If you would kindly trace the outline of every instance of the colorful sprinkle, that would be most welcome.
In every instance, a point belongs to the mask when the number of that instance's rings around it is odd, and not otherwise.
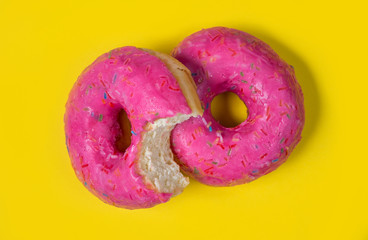
[[[131,132],[133,135],[137,135],[132,129]]]
[[[232,148],[229,148],[227,155],[230,156],[232,152]]]
[[[87,186],[87,182],[85,180],[84,185]]]
[[[210,173],[208,172],[214,168],[213,166],[203,171],[206,173]]]
[[[245,83],[249,83],[245,80],[241,80],[241,82]]]
[[[103,118],[103,116],[104,115],[100,114],[99,115],[98,121],[101,122]]]
[[[252,70],[254,67],[254,63],[250,63],[252,64],[250,66]]]
[[[265,135],[268,136],[267,132],[266,132],[262,129],[259,130]]]
[[[284,151],[284,149],[282,147],[280,152],[283,153]]]
[[[199,170],[195,167],[194,168],[194,174],[199,174]]]
[[[208,128],[211,133],[212,131],[212,126],[208,126],[210,127]]]
[[[106,197],[108,197],[108,195],[104,193],[102,195]]]
[[[107,99],[107,95],[105,91],[104,94],[104,99]]]
[[[169,90],[170,89],[174,91],[180,91],[180,89],[179,88],[175,88],[171,86],[169,86]]]
[[[197,76],[197,73],[191,73],[191,76]]]
[[[211,147],[213,146],[211,142],[207,142],[208,146]]]
[[[113,77],[113,83],[115,83],[117,78],[117,74],[115,73]]]
[[[244,74],[243,71],[242,73],[241,71],[240,74],[243,78]]]
[[[241,162],[244,168],[246,168],[246,165],[243,160]]]
[[[205,107],[206,111],[209,107],[209,103],[207,101],[206,105],[206,109]]]
[[[110,51],[109,52],[108,59],[110,59],[112,54],[112,50]]]
[[[128,168],[131,168],[133,166],[135,162],[133,161],[129,164]]]
[[[231,48],[228,48],[228,50],[232,52],[232,55],[230,56],[235,56],[237,54],[235,50]]]
[[[217,165],[219,163],[214,161],[213,160],[212,164]]]
[[[283,137],[280,141],[280,145],[281,144],[283,143],[285,139]]]
[[[275,159],[270,162],[274,163],[277,162],[279,159]]]
[[[262,159],[268,155],[268,153],[263,154],[260,158],[261,159]]]

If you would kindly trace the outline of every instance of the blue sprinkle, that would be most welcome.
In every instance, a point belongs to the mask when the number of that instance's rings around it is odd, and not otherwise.
[[[289,66],[294,69],[294,66],[292,65]]]
[[[91,112],[91,116],[94,117],[94,112]]]
[[[113,83],[115,83],[117,76],[116,72],[113,77]]]
[[[87,182],[84,182],[84,185],[87,186]]]
[[[210,108],[209,107],[209,103],[207,101],[206,105],[206,109]]]
[[[254,174],[258,173],[258,170],[253,170],[252,173]]]
[[[233,90],[237,87],[235,85],[230,88]]]
[[[278,161],[280,159],[275,159],[271,161],[273,163]]]
[[[69,155],[70,151],[69,153],[69,147],[66,145],[68,153]]]
[[[104,94],[104,99],[107,99],[107,95],[105,91]]]
[[[192,76],[197,76],[197,73],[191,73]]]
[[[102,195],[106,197],[108,197],[108,195],[104,193]]]
[[[135,135],[137,135],[132,129],[131,133]]]
[[[212,132],[212,126],[209,126],[209,131]]]

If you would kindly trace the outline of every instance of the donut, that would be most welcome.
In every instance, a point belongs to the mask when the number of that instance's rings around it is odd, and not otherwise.
[[[66,143],[73,167],[78,178],[86,188],[104,202],[115,206],[129,209],[146,208],[168,201],[172,197],[180,193],[188,183],[188,179],[181,173],[178,165],[174,162],[172,152],[170,148],[170,132],[175,125],[193,116],[201,115],[202,111],[193,80],[188,69],[175,59],[170,56],[150,50],[133,47],[122,47],[111,51],[100,56],[88,67],[81,74],[71,90],[66,105],[66,111],[64,116],[66,139]]]
[[[304,111],[302,90],[296,79],[293,67],[289,65],[283,60],[266,44],[250,34],[234,29],[222,27],[214,27],[197,32],[187,37],[173,50],[172,55],[190,69],[197,87],[197,91],[204,111],[203,116],[193,117],[175,127],[171,136],[171,144],[176,160],[181,167],[184,173],[205,184],[213,186],[231,186],[250,182],[274,170],[284,163],[301,138],[301,134],[304,124]],[[218,123],[211,114],[210,107],[214,97],[225,92],[233,92],[247,105],[248,115],[247,119],[236,127],[228,128]]]

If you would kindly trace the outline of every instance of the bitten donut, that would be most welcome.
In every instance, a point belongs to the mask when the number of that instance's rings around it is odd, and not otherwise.
[[[302,90],[295,77],[293,68],[284,61],[265,43],[251,35],[238,30],[221,27],[215,27],[197,32],[183,40],[174,50],[171,54],[191,70],[204,111],[203,117],[194,117],[176,126],[172,133],[171,140],[172,148],[179,164],[185,173],[205,184],[216,186],[229,186],[249,182],[274,170],[284,162],[301,138],[301,134],[304,123],[304,111]],[[238,95],[248,108],[248,117],[244,122],[233,128],[227,128],[219,124],[211,115],[210,106],[212,99],[217,95],[224,92],[232,92]]]
[[[123,47],[111,51],[101,56],[81,74],[70,93],[66,106],[65,121],[66,142],[73,167],[79,179],[87,189],[103,201],[112,205],[131,209],[151,207],[159,203],[166,202],[173,196],[181,192],[188,183],[187,178],[182,175],[178,165],[174,162],[172,153],[170,149],[170,133],[175,124],[202,113],[202,111],[193,80],[188,69],[175,59],[167,55],[145,49],[140,49],[133,47]]]

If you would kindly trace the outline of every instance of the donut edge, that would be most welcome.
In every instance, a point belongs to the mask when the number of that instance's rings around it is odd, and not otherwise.
[[[202,116],[204,111],[201,105],[199,97],[197,94],[197,88],[191,74],[190,70],[178,60],[167,54],[144,48],[139,48],[142,50],[160,59],[166,66],[173,75],[178,83],[183,94],[188,104],[192,111],[192,116],[198,116],[198,115]]]

